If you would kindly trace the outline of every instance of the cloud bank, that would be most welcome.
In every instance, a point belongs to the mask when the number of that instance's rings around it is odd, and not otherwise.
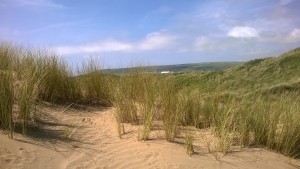
[[[80,54],[93,53],[114,52],[135,52],[148,51],[164,49],[169,47],[173,44],[174,44],[176,38],[174,36],[160,33],[158,32],[148,34],[143,40],[136,42],[124,42],[112,39],[105,40],[97,43],[91,43],[82,45],[64,46],[59,46],[52,48],[54,50],[63,55]]]

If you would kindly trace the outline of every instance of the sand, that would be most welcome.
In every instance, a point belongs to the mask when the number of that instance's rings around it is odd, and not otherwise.
[[[275,169],[287,169],[300,168],[300,161],[286,157],[277,153],[258,148],[252,148],[231,152],[224,156],[220,154],[216,155],[209,153],[207,148],[203,145],[200,138],[195,138],[194,142],[195,146],[195,153],[190,156],[187,155],[185,147],[180,142],[174,143],[170,143],[164,140],[160,131],[152,132],[152,139],[147,141],[139,141],[138,136],[142,126],[125,125],[126,132],[121,139],[118,137],[114,117],[114,108],[108,108],[104,109],[96,108],[91,108],[69,109],[65,111],[64,107],[53,107],[44,105],[40,113],[40,121],[41,125],[30,129],[26,138],[20,134],[15,134],[13,140],[8,139],[4,132],[0,130],[0,169],[7,169],[21,168],[28,169],[76,169],[93,168],[106,169],[127,169],[141,168],[145,169],[149,168],[168,169],[199,169],[203,168],[207,169],[211,168],[234,169],[270,168]]]

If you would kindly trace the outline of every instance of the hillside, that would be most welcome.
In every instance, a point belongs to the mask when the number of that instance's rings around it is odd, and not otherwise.
[[[299,81],[300,77],[300,48],[296,48],[277,57],[273,58],[256,59],[234,67],[224,70],[225,71],[212,72],[200,75],[196,74],[180,75],[175,77],[178,83],[183,83],[187,86],[192,86],[199,87],[205,91],[213,91],[217,89],[226,90],[245,93],[250,91],[263,89],[272,88],[273,86],[277,88],[282,85],[289,86],[290,84],[293,86],[298,86]]]
[[[148,70],[152,72],[157,72],[168,71],[177,73],[178,72],[194,72],[213,71],[219,71],[232,67],[242,64],[244,62],[208,62],[206,63],[187,64],[169,65],[155,66],[135,67],[136,68],[142,68]],[[126,73],[130,72],[133,68],[120,68],[118,69],[104,69],[103,72],[106,73],[110,73],[119,74]]]

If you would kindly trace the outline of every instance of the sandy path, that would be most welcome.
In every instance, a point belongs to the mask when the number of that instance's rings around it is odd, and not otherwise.
[[[34,131],[32,137],[24,137],[16,133],[14,140],[10,140],[2,132],[0,135],[0,169],[23,168],[44,168],[66,169],[83,168],[109,168],[113,169],[138,168],[164,168],[168,169],[175,168],[226,168],[270,168],[274,169],[278,168],[300,168],[300,164],[299,160],[293,160],[275,153],[260,149],[250,149],[239,152],[231,153],[217,161],[213,155],[206,153],[205,147],[197,149],[198,153],[190,157],[186,154],[184,146],[176,143],[169,143],[163,140],[138,141],[137,137],[139,130],[137,126],[126,125],[126,129],[127,133],[119,140],[116,130],[113,113],[114,109],[110,108],[102,111],[94,110],[85,111],[71,110],[64,112],[57,110],[52,110],[49,124],[44,126],[42,131]]]

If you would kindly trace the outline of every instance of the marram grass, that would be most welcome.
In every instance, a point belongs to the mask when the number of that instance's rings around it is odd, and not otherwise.
[[[12,73],[9,71],[1,71],[0,69],[0,127],[1,127],[8,132],[8,136],[11,138],[13,138],[13,132],[14,128],[13,121],[13,107],[14,93],[13,86]]]
[[[27,129],[35,119],[32,108],[39,101],[46,101],[58,103],[70,102],[75,103],[94,103],[106,106],[112,106],[116,108],[115,116],[120,137],[125,133],[124,123],[139,124],[143,126],[141,139],[145,140],[149,139],[154,120],[162,121],[167,141],[174,141],[178,135],[181,127],[192,126],[199,128],[213,128],[218,141],[217,150],[225,154],[230,152],[232,146],[238,144],[242,147],[260,146],[277,151],[283,154],[295,157],[300,157],[300,105],[298,84],[299,74],[299,51],[297,50],[277,58],[258,60],[221,72],[168,75],[159,75],[141,68],[136,68],[126,74],[112,76],[102,73],[101,67],[92,60],[83,66],[76,77],[70,70],[70,66],[53,52],[31,50],[7,43],[0,43],[0,127],[8,133],[9,137],[13,138],[14,123],[22,123],[24,135]],[[188,153],[193,151],[193,134],[187,134],[185,140]]]

